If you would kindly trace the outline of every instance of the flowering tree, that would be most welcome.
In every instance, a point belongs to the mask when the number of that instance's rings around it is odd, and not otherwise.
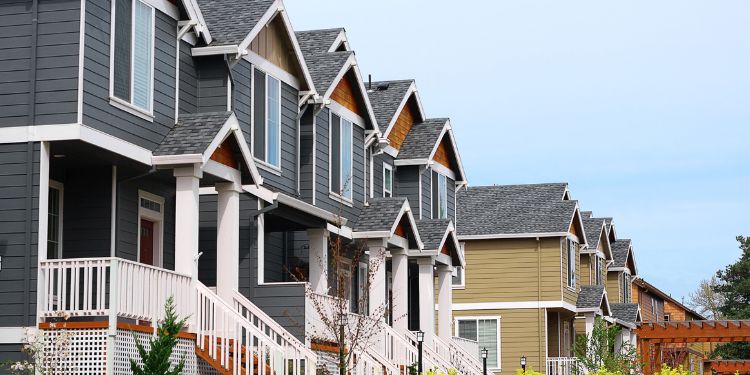
[[[27,375],[41,373],[54,375],[59,374],[68,374],[74,372],[73,364],[68,359],[71,353],[73,332],[67,329],[63,326],[58,330],[50,330],[48,334],[41,330],[33,328],[26,328],[24,332],[22,352],[28,356],[29,360],[4,362],[3,364],[12,374]],[[57,316],[66,321],[70,318],[69,313],[62,312]],[[51,323],[50,328],[57,328],[57,323]]]

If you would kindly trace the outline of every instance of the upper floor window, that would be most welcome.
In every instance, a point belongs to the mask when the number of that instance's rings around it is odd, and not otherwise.
[[[658,308],[658,304],[656,300],[657,299],[651,298],[651,308],[652,314],[654,317],[655,319],[657,316]]]
[[[460,288],[458,289],[465,287],[465,271],[464,267],[458,266],[457,266],[453,268],[452,275],[452,286],[455,288]]]
[[[337,194],[346,199],[351,200],[353,189],[353,123],[335,114],[331,114],[331,143],[330,157],[331,159],[331,192]]]
[[[598,285],[602,285],[602,265],[603,259],[597,255],[594,256],[595,266],[595,284]]]
[[[671,321],[671,316],[668,312],[667,314],[664,314],[664,316],[663,320],[666,322]]]
[[[573,288],[576,286],[576,242],[571,239],[567,239],[567,286]]]
[[[623,272],[622,283],[622,289],[623,303],[630,303],[631,297],[630,277],[631,276]]]
[[[432,176],[432,217],[435,218],[444,219],[448,217],[447,183],[447,177],[441,174],[433,171]]]
[[[253,150],[255,158],[273,167],[280,168],[281,154],[281,84],[279,80],[256,69],[254,79],[254,119]]]
[[[393,188],[393,169],[391,165],[384,163],[383,166],[383,197],[391,197]]]
[[[114,31],[112,45],[112,79],[111,96],[148,113],[152,112],[153,93],[154,47],[154,8],[140,0],[116,0],[114,6]]]

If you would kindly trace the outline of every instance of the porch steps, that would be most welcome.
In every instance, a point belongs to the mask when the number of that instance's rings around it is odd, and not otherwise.
[[[228,369],[221,365],[221,361],[210,354],[209,338],[205,338],[203,348],[196,344],[195,351],[196,355],[207,363],[216,371],[220,374],[233,374],[235,363],[239,364],[238,375],[247,375],[247,369],[250,368],[253,375],[259,375],[258,357],[257,354],[252,354],[252,364],[248,367],[247,358],[247,351],[245,345],[240,345],[240,356],[237,362],[235,359],[236,353],[234,340],[228,340],[227,344],[229,348],[228,355]],[[264,375],[276,375],[276,372],[272,370],[270,366],[266,363]],[[222,338],[216,338],[216,350],[219,352],[224,341]]]

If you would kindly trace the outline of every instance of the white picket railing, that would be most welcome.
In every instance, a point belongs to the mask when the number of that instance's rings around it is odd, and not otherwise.
[[[548,357],[546,365],[547,365],[547,375],[574,375],[581,374],[581,371],[579,371],[578,359],[574,357]]]
[[[243,318],[254,325],[270,339],[283,347],[288,368],[291,361],[292,367],[296,369],[294,374],[304,374],[308,371],[315,371],[318,356],[303,343],[282,327],[278,323],[252,303],[243,295],[235,290],[234,295],[235,308]]]
[[[172,295],[178,316],[190,316],[192,312],[191,278],[172,271],[117,258],[78,258],[46,260],[40,262],[41,294],[40,317],[51,317],[63,315],[78,316],[107,316],[113,314],[120,317],[138,320],[156,322],[163,317],[165,300]]]
[[[482,364],[477,356],[478,355],[473,355],[465,350],[453,340],[445,341],[433,334],[431,342],[432,348],[435,353],[442,358],[449,358],[451,366],[457,370],[459,374],[472,375],[482,375],[483,371]]]
[[[403,334],[399,332],[388,324],[382,324],[384,345],[384,357],[397,366],[403,366],[407,367],[418,362],[418,347]]]
[[[308,340],[319,340],[331,342],[338,342],[338,330],[334,328],[339,325],[335,321],[341,312],[349,313],[349,301],[340,299],[336,297],[324,294],[313,293],[306,297],[305,318],[305,330]]]

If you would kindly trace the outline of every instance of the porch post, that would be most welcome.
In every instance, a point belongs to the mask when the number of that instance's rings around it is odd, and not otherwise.
[[[438,297],[438,333],[440,338],[446,342],[450,342],[452,338],[451,322],[452,312],[452,276],[453,266],[441,265],[437,267],[439,292]]]
[[[216,284],[218,296],[226,302],[232,304],[233,302],[233,291],[238,289],[239,232],[239,207],[240,199],[239,195],[242,190],[241,185],[230,182],[225,183],[217,183],[216,188],[218,195],[217,226],[217,275]]]
[[[393,283],[392,287],[393,293],[392,309],[391,313],[393,318],[393,327],[399,332],[408,330],[408,258],[406,250],[391,250],[392,260],[392,271]]]
[[[368,296],[369,314],[385,308],[386,300],[386,244],[384,239],[380,239],[368,241],[369,259],[368,266],[371,271],[373,276],[370,282]]]
[[[186,167],[175,168],[173,173],[176,178],[176,206],[175,239],[175,270],[176,272],[197,277],[196,258],[198,254],[199,241],[198,237],[199,233],[199,182],[203,173],[197,165]]]
[[[322,228],[307,229],[309,248],[309,280],[313,292],[320,294],[328,294],[328,238],[329,234],[327,230]]]
[[[419,284],[419,311],[420,315],[419,320],[421,331],[425,332],[425,342],[430,343],[435,332],[435,324],[434,320],[435,314],[434,283],[433,266],[434,262],[431,257],[422,257],[417,260],[419,272],[418,278]]]
[[[585,333],[587,338],[590,338],[593,332],[595,321],[595,313],[591,312],[587,312],[584,316],[585,320]]]

